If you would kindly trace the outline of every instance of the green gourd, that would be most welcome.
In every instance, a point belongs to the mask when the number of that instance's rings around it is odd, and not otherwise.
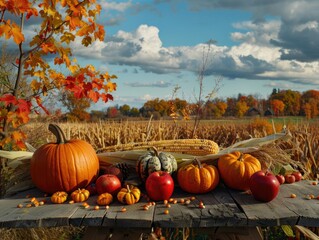
[[[164,152],[158,152],[156,148],[154,147],[153,147],[152,151],[147,152],[147,153],[140,156],[137,162],[136,169],[138,175],[143,182],[145,182],[147,178],[152,172],[159,171],[165,171],[171,174],[177,171],[178,165],[177,167],[177,162],[175,158],[172,154]]]

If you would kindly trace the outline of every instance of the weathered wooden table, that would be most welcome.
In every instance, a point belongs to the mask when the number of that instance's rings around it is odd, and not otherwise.
[[[281,185],[280,192],[276,199],[268,203],[262,203],[254,200],[253,196],[243,192],[232,190],[221,185],[210,193],[202,195],[195,195],[195,199],[189,205],[178,203],[170,205],[169,214],[164,214],[166,207],[162,202],[158,202],[146,211],[142,208],[147,202],[146,198],[142,198],[140,202],[134,205],[126,206],[127,212],[121,212],[123,205],[115,200],[108,209],[102,207],[98,210],[94,210],[96,196],[91,196],[88,201],[90,208],[83,208],[82,203],[68,204],[51,204],[49,197],[44,197],[43,193],[35,189],[26,191],[5,199],[0,199],[0,228],[22,228],[64,226],[70,225],[75,226],[87,226],[96,231],[103,229],[140,229],[144,231],[155,227],[170,228],[197,228],[206,229],[220,227],[245,228],[252,228],[258,226],[302,225],[308,227],[319,227],[319,202],[317,198],[309,200],[305,196],[312,193],[315,197],[319,196],[319,185],[313,185],[311,181],[304,180],[298,183]],[[31,202],[27,195],[48,201],[42,206],[26,208],[25,205]],[[172,197],[178,200],[182,198],[186,199],[193,196],[177,189]],[[206,208],[202,209],[198,207],[200,201],[204,202]],[[18,208],[17,204],[23,204],[24,208]],[[296,194],[296,198],[289,197],[292,193]]]

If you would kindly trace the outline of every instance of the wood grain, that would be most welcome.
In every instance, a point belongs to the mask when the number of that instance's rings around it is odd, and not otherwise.
[[[289,184],[281,185],[279,195],[273,201],[266,203],[256,201],[253,196],[246,193],[229,189],[221,185],[208,194],[189,194],[176,187],[173,198],[179,201],[175,204],[171,203],[170,209],[161,201],[157,202],[155,206],[151,206],[146,212],[143,207],[148,201],[143,197],[139,203],[132,205],[123,205],[115,199],[108,210],[101,206],[99,210],[94,210],[97,196],[91,196],[88,201],[90,208],[83,208],[82,203],[68,204],[52,204],[49,197],[45,197],[43,193],[36,189],[29,190],[7,198],[0,199],[0,227],[13,228],[20,228],[66,226],[70,225],[77,226],[102,227],[121,229],[121,228],[140,228],[149,229],[153,227],[182,228],[186,227],[197,228],[230,227],[251,227],[260,226],[299,225],[313,227],[319,227],[319,201],[315,199],[307,200],[306,195],[311,194],[317,197],[319,193],[319,185],[312,185],[310,180]],[[30,197],[35,197],[39,200],[47,201],[43,206],[26,208],[26,204],[30,203]],[[181,203],[181,199],[187,200],[192,196],[196,197],[188,205]],[[198,204],[202,201],[206,207],[201,209]],[[290,198],[291,193],[297,194],[297,198]],[[23,204],[24,208],[18,208],[17,204]],[[164,214],[165,209],[169,209],[169,214]],[[121,211],[122,207],[126,207],[126,212]]]

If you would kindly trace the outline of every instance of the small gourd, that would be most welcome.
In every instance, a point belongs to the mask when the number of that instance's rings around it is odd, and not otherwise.
[[[68,194],[66,192],[62,191],[58,191],[54,193],[53,193],[51,197],[51,202],[54,203],[59,204],[63,203],[67,200]]]
[[[143,182],[145,182],[147,178],[152,172],[159,171],[165,171],[171,174],[177,171],[178,165],[177,167],[177,162],[175,158],[172,154],[163,152],[158,152],[156,148],[154,147],[153,146],[153,151],[150,151],[140,156],[137,162],[136,169],[138,175]]]
[[[209,192],[216,188],[219,182],[219,174],[218,170],[215,166],[200,162],[196,157],[193,163],[183,166],[178,170],[177,177],[179,186],[185,191],[189,193],[201,194]]]
[[[127,185],[127,186],[123,188],[118,192],[117,197],[117,198],[121,203],[129,205],[137,203],[140,200],[141,192],[139,188],[133,185]]]
[[[89,198],[90,194],[89,190],[82,188],[81,190],[80,188],[76,190],[71,193],[71,197],[74,202],[83,202],[87,200]]]
[[[101,194],[97,197],[97,204],[103,206],[101,205],[105,206],[103,205],[109,205],[113,200],[113,196],[109,193],[106,192]]]

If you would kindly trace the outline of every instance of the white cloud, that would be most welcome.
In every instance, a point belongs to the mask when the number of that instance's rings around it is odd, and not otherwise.
[[[294,82],[298,81],[311,84],[317,83],[318,69],[318,61],[308,62],[302,62],[297,60],[287,59],[282,59],[282,55],[284,54],[290,54],[289,50],[285,53],[285,49],[280,46],[276,46],[272,45],[271,39],[277,38],[280,33],[281,23],[277,20],[268,22],[254,23],[249,21],[238,23],[235,26],[247,32],[236,32],[231,36],[240,43],[232,47],[220,46],[214,44],[210,45],[211,54],[211,65],[207,66],[206,74],[211,75],[220,75],[226,78],[261,79],[281,79]],[[103,63],[138,67],[141,71],[161,74],[166,73],[180,73],[183,71],[188,71],[196,74],[202,63],[203,57],[203,52],[207,51],[208,45],[204,44],[200,44],[193,46],[164,47],[160,37],[160,30],[156,27],[142,24],[136,30],[131,32],[119,31],[114,36],[110,36],[106,41],[93,44],[90,48],[79,47],[74,47],[75,53],[83,57],[88,56],[102,60]],[[313,23],[306,26],[313,26]]]
[[[311,30],[311,29],[317,31],[318,31],[318,22],[316,21],[308,21],[308,22],[301,24],[295,26],[294,29],[296,31],[301,32],[308,29]]]
[[[128,8],[132,7],[132,3],[131,1],[123,2],[111,2],[103,0],[100,4],[101,4],[102,8],[106,10],[113,10],[117,11],[122,12],[126,11]]]
[[[155,97],[153,97],[149,94],[145,94],[145,95],[139,98],[138,100],[149,101],[147,100],[151,100]]]
[[[81,40],[80,38],[76,38],[74,42],[71,43],[71,47],[73,52],[73,54],[80,56],[87,59],[89,56],[89,58],[98,59],[104,59],[104,55],[103,57],[101,50],[106,47],[106,43],[102,41],[97,41],[93,42],[90,46],[86,47],[81,44]]]

